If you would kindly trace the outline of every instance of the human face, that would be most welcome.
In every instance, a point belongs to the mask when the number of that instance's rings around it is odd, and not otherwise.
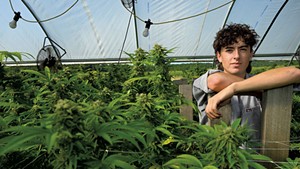
[[[222,47],[220,52],[217,52],[217,57],[219,61],[220,62],[221,62],[224,69],[224,72],[227,73],[231,74],[244,78],[246,73],[246,70],[253,55],[253,53],[249,45],[245,44],[245,43],[241,38],[237,39],[237,43],[232,44],[225,47]]]

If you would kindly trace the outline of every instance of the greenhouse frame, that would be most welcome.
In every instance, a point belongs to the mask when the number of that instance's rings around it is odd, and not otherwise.
[[[174,48],[173,52],[168,56],[188,61],[209,60],[214,56],[212,45],[216,32],[227,24],[232,23],[245,23],[255,29],[260,36],[260,40],[255,49],[255,55],[257,59],[272,60],[290,60],[299,59],[300,28],[300,2],[296,0],[194,0],[187,1],[183,0],[176,1],[172,0],[122,0],[106,1],[102,0],[96,1],[89,0],[53,1],[6,0],[0,2],[1,9],[0,16],[1,27],[0,40],[0,50],[24,52],[31,54],[34,58],[22,58],[27,62],[34,62],[40,50],[46,45],[53,45],[59,50],[62,62],[67,63],[75,62],[80,63],[95,63],[105,61],[120,61],[129,59],[126,53],[133,53],[138,47],[148,51],[157,43],[169,49]],[[17,28],[11,29],[8,24],[19,11],[20,18],[17,22]],[[146,38],[142,35],[148,21],[149,33]]]

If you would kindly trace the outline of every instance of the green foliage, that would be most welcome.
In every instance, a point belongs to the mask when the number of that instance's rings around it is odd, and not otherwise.
[[[188,154],[182,154],[164,164],[165,167],[168,168],[182,168],[180,169],[186,168],[195,169],[199,168],[203,168],[203,166],[200,160],[193,156]],[[213,168],[217,169],[216,167]]]
[[[300,134],[299,127],[300,129],[300,92],[298,91],[296,92],[294,92],[293,97],[292,117],[291,129],[291,133],[290,136],[291,140],[294,140],[298,138]],[[293,159],[300,156],[300,142],[292,142],[290,148],[291,146],[290,157]]]
[[[168,50],[156,44],[149,52],[139,49],[134,53],[129,55],[133,65],[106,64],[95,66],[66,66],[61,70],[52,73],[47,67],[43,72],[28,68],[0,67],[3,69],[0,87],[0,168],[122,168],[126,169],[137,168],[161,169],[166,168],[243,168],[247,165],[256,168],[263,168],[254,160],[269,160],[249,150],[240,148],[241,144],[248,141],[248,129],[240,126],[238,120],[231,126],[222,125],[211,127],[200,125],[196,122],[188,121],[179,114],[179,107],[186,104],[196,107],[191,101],[187,101],[178,93],[178,89],[172,80],[177,72],[181,77],[195,78],[206,71],[211,65],[197,64],[193,66],[187,65],[181,71],[177,65],[171,65],[171,60],[166,57],[173,50]]]
[[[284,163],[280,165],[281,169],[299,169],[300,167],[300,158],[297,158],[293,160],[289,158],[288,158],[286,163]]]
[[[256,155],[256,153],[250,151],[252,150],[247,149],[246,145],[248,144],[250,130],[245,126],[240,126],[240,119],[235,120],[231,126],[227,126],[224,122],[219,125],[216,125],[213,129],[209,129],[214,134],[206,134],[202,136],[207,138],[206,151],[208,152],[203,155],[205,161],[210,161],[210,165],[218,166],[218,168],[241,168],[246,169],[250,167],[261,168],[264,167],[255,162],[252,161],[257,160],[262,160],[267,161],[272,160],[264,156],[260,155]]]
[[[21,53],[17,52],[0,51],[0,62],[4,62],[2,61],[9,58],[16,62],[17,61],[16,58],[20,60],[22,60]]]
[[[32,57],[33,56],[28,53],[12,52],[4,51],[0,51],[0,88],[4,86],[5,86],[5,80],[9,80],[10,79],[6,77],[6,70],[5,70],[3,62],[8,59],[10,59],[14,61],[14,62],[18,62],[16,61],[18,60],[22,61],[22,56],[24,56],[28,57],[28,56]]]
[[[167,59],[167,55],[173,50],[168,50],[164,48],[159,45],[155,45],[153,49],[148,52],[141,49],[137,49],[134,54],[129,55],[132,63],[134,64],[131,73],[131,78],[124,82],[124,92],[129,92],[132,97],[135,97],[135,95],[143,93],[147,95],[150,93],[155,96],[162,98],[176,97],[178,93],[174,84],[171,80],[171,76],[169,72],[169,66],[172,60]]]
[[[193,79],[197,78],[201,75],[205,73],[208,69],[212,69],[213,68],[213,64],[209,63],[203,63],[199,62],[201,63],[197,63],[189,64],[191,63],[181,64],[174,64],[170,66],[170,73],[173,77],[180,78],[188,79],[188,82],[192,83]]]
[[[104,96],[89,83],[81,73],[70,74],[69,70],[65,69],[61,72],[53,75],[47,67],[44,72],[40,72],[33,70],[23,70],[23,79],[17,91],[7,85],[6,91],[2,93],[1,105],[1,128],[6,129],[2,132],[1,147],[0,152],[5,155],[14,151],[23,151],[38,152],[37,155],[46,153],[51,165],[55,168],[76,168],[96,164],[91,162],[101,157],[105,161],[103,155],[106,150],[111,148],[122,151],[122,149],[131,147],[135,150],[140,150],[140,145],[146,144],[143,138],[143,133],[149,133],[145,122],[118,120],[120,118],[124,118],[123,111],[109,112],[114,106],[105,103],[100,99]],[[20,92],[24,95],[23,100],[24,104],[20,104],[20,100],[16,97]],[[8,159],[3,157],[3,161],[7,161],[3,165],[11,163]],[[118,162],[124,166],[125,161],[120,158]],[[116,164],[109,164],[110,159],[104,164],[108,166]],[[31,162],[32,166],[38,166],[38,163]],[[111,158],[109,153],[106,158]],[[20,91],[26,87],[26,90]]]
[[[9,59],[14,60],[12,61],[17,62],[17,60],[22,61],[22,56],[30,57],[34,58],[33,57],[31,54],[22,52],[14,52],[4,51],[0,51],[0,62],[1,64],[4,60]]]

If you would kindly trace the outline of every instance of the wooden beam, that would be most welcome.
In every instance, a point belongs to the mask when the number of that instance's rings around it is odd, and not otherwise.
[[[293,89],[292,85],[283,87],[269,90],[268,90],[263,93],[262,108],[263,108],[262,125],[262,148],[261,153],[273,159],[273,161],[285,161],[288,156],[289,151],[290,131],[291,118],[292,108],[292,97]]]
[[[187,83],[185,84],[180,84],[179,87],[179,93],[180,93],[187,99],[191,101],[193,100],[192,91],[192,84],[187,84]],[[193,121],[193,109],[192,107],[187,105],[183,105],[180,109],[180,114],[181,114],[187,119]]]

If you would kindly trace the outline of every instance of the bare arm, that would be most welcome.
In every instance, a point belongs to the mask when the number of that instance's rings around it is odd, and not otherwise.
[[[244,79],[237,76],[222,72],[217,72],[219,73],[215,73],[208,76],[207,82],[208,88],[216,92],[218,92],[222,90],[234,82],[236,82],[244,80]]]
[[[300,83],[300,69],[293,67],[282,67],[284,68],[279,68],[270,70],[259,74],[243,81],[233,84],[234,92],[234,93],[238,93],[250,91],[261,90],[270,89],[285,86],[291,84]]]
[[[270,70],[267,71],[254,76],[245,80],[236,82],[233,83],[224,89],[208,100],[208,103],[205,110],[209,118],[215,118],[219,116],[218,110],[218,106],[219,104],[227,99],[231,98],[234,94],[237,94],[243,92],[262,90],[280,87],[291,84],[296,83],[300,83],[300,69],[299,69],[292,67],[284,67],[282,68],[278,68]]]

